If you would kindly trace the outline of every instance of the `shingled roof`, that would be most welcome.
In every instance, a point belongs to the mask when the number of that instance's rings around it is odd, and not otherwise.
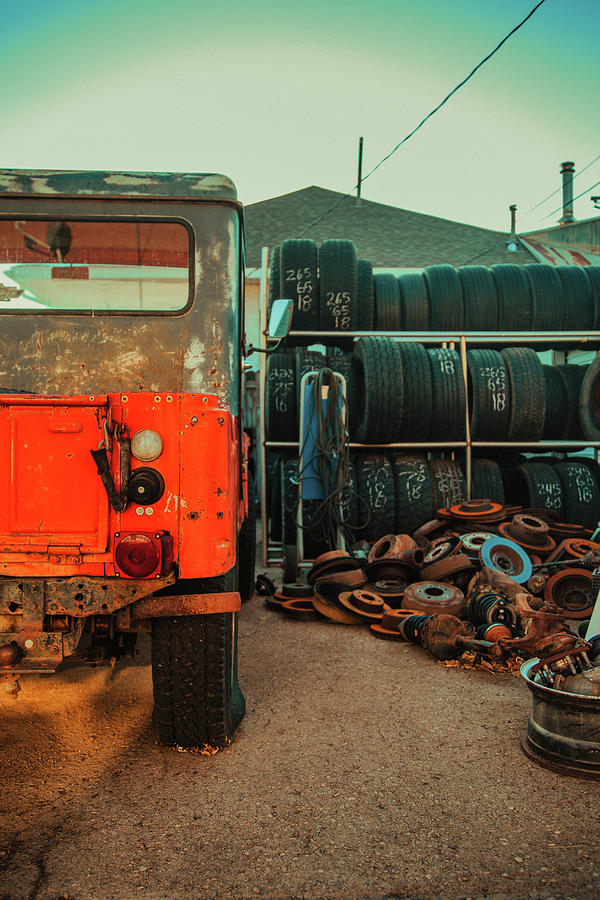
[[[318,243],[331,238],[350,239],[356,244],[359,257],[369,259],[374,267],[409,268],[445,263],[457,266],[471,262],[487,266],[499,263],[525,264],[536,261],[532,254],[521,247],[518,252],[510,252],[505,248],[510,233],[490,230],[363,199],[359,203],[356,198],[316,186],[312,186],[245,207],[246,237],[246,261],[248,266],[259,266],[261,262],[261,247],[272,247],[287,239],[299,236],[305,228],[343,198],[333,210],[304,234]]]

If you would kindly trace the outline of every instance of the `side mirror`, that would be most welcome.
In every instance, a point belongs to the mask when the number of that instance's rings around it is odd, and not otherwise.
[[[268,326],[268,337],[281,340],[287,336],[291,329],[292,317],[294,305],[292,299],[278,299],[273,302],[271,309]]]

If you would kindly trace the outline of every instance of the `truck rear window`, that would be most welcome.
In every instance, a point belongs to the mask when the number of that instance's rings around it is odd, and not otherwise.
[[[184,310],[190,299],[190,234],[184,223],[172,221],[112,220],[77,221],[73,220],[0,219],[0,312],[23,310],[27,312],[69,311],[82,312],[174,312]]]

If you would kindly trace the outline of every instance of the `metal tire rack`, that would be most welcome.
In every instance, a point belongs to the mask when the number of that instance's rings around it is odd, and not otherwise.
[[[513,346],[542,344],[545,348],[579,349],[586,344],[590,350],[600,350],[600,332],[563,332],[559,335],[552,332],[466,332],[446,333],[442,332],[322,331],[291,331],[289,336],[302,339],[308,344],[331,339],[385,336],[399,341],[437,345],[454,349],[458,348],[465,387],[466,405],[464,440],[451,442],[407,442],[382,444],[350,443],[349,448],[380,449],[433,450],[454,451],[458,449],[465,449],[465,475],[468,494],[470,498],[472,453],[473,448],[495,448],[544,449],[561,452],[594,448],[597,459],[600,441],[549,440],[536,442],[472,441],[470,433],[468,380],[467,373],[467,348],[494,345]],[[265,477],[267,449],[293,449],[299,447],[299,442],[267,441],[265,429],[266,355],[260,353],[259,404],[260,414],[259,443],[261,474],[261,519],[263,539],[263,565],[278,565],[281,561],[282,549],[280,544],[269,543],[267,529],[267,505]],[[260,329],[261,347],[267,347],[268,268],[269,250],[263,247],[260,299]]]

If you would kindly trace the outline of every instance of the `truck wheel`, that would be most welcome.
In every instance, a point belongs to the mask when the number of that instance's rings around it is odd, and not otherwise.
[[[218,613],[206,615],[155,618],[152,622],[152,669],[156,727],[160,742],[168,746],[177,746],[188,749],[209,745],[219,749],[227,744],[244,715],[245,702],[237,680],[237,613]]]

